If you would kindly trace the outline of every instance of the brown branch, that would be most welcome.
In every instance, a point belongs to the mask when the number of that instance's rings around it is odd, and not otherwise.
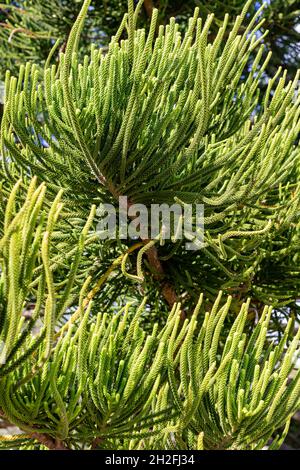
[[[46,434],[36,432],[31,434],[30,433],[30,437],[38,441],[50,450],[70,450],[61,440],[55,439],[54,439],[50,436]]]
[[[91,448],[92,449],[97,449],[97,448],[102,441],[103,443],[103,438],[98,437],[96,438],[92,441]]]
[[[165,280],[165,271],[162,263],[159,257],[157,248],[154,246],[145,253],[148,259],[149,264],[154,271],[153,276],[154,279],[160,282],[161,286],[161,293],[171,309],[175,303],[178,303],[178,297],[174,287],[169,281]],[[186,317],[186,313],[181,309],[181,317],[183,321]],[[147,243],[151,240],[147,240],[146,243]]]
[[[59,49],[59,56],[61,53],[65,53],[66,45],[67,45],[67,41],[64,41]]]
[[[149,249],[146,253],[149,263],[154,272],[153,276],[155,280],[162,282],[162,293],[169,306],[172,308],[174,303],[178,302],[178,298],[174,288],[168,281],[164,282],[165,272],[161,261],[159,257],[157,248],[154,246]],[[147,240],[146,243],[147,243],[151,240]]]
[[[174,304],[178,302],[178,297],[174,287],[169,281],[165,280],[165,271],[162,263],[159,257],[158,251],[155,245],[146,252],[149,264],[153,271],[153,278],[161,283],[161,292],[164,298],[168,304],[171,309]],[[112,192],[112,187],[109,187],[110,191],[116,199],[120,196],[115,189]],[[134,203],[128,199],[127,202],[127,211]],[[146,244],[150,242],[149,238],[142,241]],[[185,315],[184,311],[181,312],[182,319],[184,319]]]

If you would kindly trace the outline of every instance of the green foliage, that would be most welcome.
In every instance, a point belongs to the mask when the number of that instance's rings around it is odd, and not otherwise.
[[[186,35],[181,34],[174,20],[166,27],[161,26],[155,40],[157,10],[153,11],[151,25],[147,37],[144,30],[136,29],[137,11],[130,21],[126,16],[106,55],[93,46],[90,54],[80,64],[77,49],[84,19],[90,2],[86,2],[70,34],[66,52],[60,54],[59,64],[47,65],[43,73],[34,65],[21,66],[18,79],[7,73],[5,113],[2,122],[3,168],[11,180],[19,178],[25,171],[38,176],[54,194],[61,188],[65,188],[64,200],[70,210],[79,210],[88,213],[91,203],[116,202],[117,196],[126,195],[132,203],[201,203],[205,205],[205,243],[203,249],[192,254],[185,249],[185,243],[167,243],[159,249],[159,254],[168,260],[165,268],[166,276],[174,279],[178,296],[188,291],[187,309],[194,303],[188,299],[204,290],[214,297],[220,288],[247,291],[263,302],[290,303],[299,294],[299,274],[294,268],[299,249],[297,214],[299,206],[299,186],[294,176],[299,163],[299,149],[295,146],[299,133],[299,73],[290,83],[280,69],[269,82],[265,94],[259,99],[259,84],[271,54],[265,56],[261,38],[256,35],[262,24],[260,9],[240,36],[238,32],[251,2],[246,5],[229,34],[227,15],[213,42],[208,41],[208,32],[213,20],[211,15],[203,25],[197,8]],[[271,260],[279,265],[280,272],[295,272],[292,285],[283,278],[279,285],[268,278],[264,262]],[[291,265],[286,256],[287,249],[296,257]],[[255,58],[249,73],[246,66],[253,53]],[[119,40],[125,28],[128,32],[128,40]],[[132,283],[121,280],[125,293]],[[11,159],[15,162],[12,170],[7,162]],[[120,284],[116,283],[116,292],[120,293]]]

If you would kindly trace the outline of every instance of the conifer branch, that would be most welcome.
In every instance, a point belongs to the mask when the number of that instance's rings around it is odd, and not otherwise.
[[[137,28],[137,16],[144,3],[128,0],[128,12],[104,56],[94,45],[82,61],[77,48],[90,1],[86,0],[72,29],[66,47],[57,64],[49,65],[58,43],[53,48],[42,74],[38,65],[22,65],[17,78],[7,72],[4,113],[1,125],[0,244],[0,417],[24,431],[23,435],[0,439],[0,448],[43,448],[65,450],[92,448],[211,450],[279,448],[287,434],[293,413],[299,409],[300,371],[297,365],[300,355],[297,309],[285,312],[286,326],[279,317],[278,307],[298,298],[300,283],[298,264],[300,226],[298,218],[300,196],[299,175],[299,72],[291,82],[279,69],[259,101],[260,83],[270,59],[261,46],[261,10],[243,28],[250,0],[233,24],[228,35],[228,15],[213,40],[209,37],[213,16],[202,22],[197,8],[184,35],[174,19],[155,36],[158,12],[153,8],[149,32]],[[199,250],[191,253],[174,234],[158,248],[158,236],[136,237],[133,245],[121,238],[102,240],[95,233],[96,206],[106,201],[116,205],[120,196],[127,195],[128,209],[135,203],[154,204],[205,205],[205,234]],[[196,213],[181,215],[181,222],[192,221],[193,230],[197,225]],[[136,262],[136,273],[126,271],[129,258]],[[233,296],[223,295],[220,285]],[[255,294],[253,300],[246,298],[249,291]],[[193,240],[191,228],[186,239]],[[280,333],[274,340],[273,329]]]
[[[56,440],[45,434],[41,434],[37,432],[36,433],[32,433],[29,438],[36,440],[44,446],[48,448],[50,450],[70,450],[64,443],[59,440]]]
[[[144,7],[146,11],[148,17],[151,18],[154,7],[153,2],[152,0],[144,0]]]

